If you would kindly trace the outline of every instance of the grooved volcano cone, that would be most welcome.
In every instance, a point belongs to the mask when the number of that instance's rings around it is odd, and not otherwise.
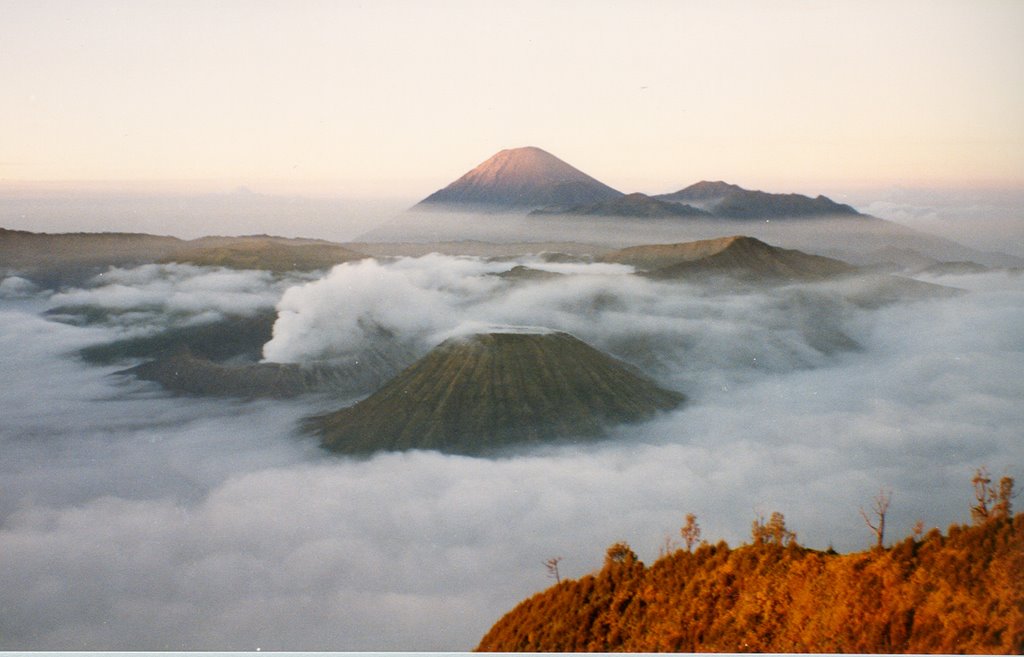
[[[499,332],[447,340],[371,396],[349,408],[308,420],[308,427],[321,435],[324,447],[343,453],[367,453],[385,450],[428,449],[467,454],[478,454],[520,444],[536,444],[572,437],[601,437],[609,425],[642,420],[679,405],[685,399],[681,394],[661,388],[625,364],[562,332]]]

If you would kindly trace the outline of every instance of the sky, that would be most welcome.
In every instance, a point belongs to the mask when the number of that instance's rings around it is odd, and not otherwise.
[[[422,198],[501,149],[535,144],[623,191],[668,192],[702,179],[725,179],[753,188],[808,193],[879,186],[1021,188],[1024,176],[1024,4],[1012,0],[965,2],[608,2],[267,2],[0,0],[0,185],[174,191],[251,189],[258,192],[314,194],[348,198]]]

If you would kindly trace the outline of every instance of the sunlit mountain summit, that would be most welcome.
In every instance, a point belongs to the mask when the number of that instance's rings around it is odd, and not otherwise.
[[[540,148],[529,146],[502,150],[444,188],[432,194],[416,205],[417,209],[456,207],[476,209],[530,209],[552,206],[568,206],[602,201],[620,197],[622,193],[595,179]]]

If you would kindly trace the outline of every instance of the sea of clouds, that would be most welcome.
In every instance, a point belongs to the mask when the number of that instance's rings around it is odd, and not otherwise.
[[[967,292],[876,307],[864,304],[879,279],[746,289],[653,282],[631,275],[621,266],[522,259],[511,262],[435,255],[340,265],[319,277],[283,278],[260,273],[172,265],[110,271],[81,290],[44,291],[15,276],[0,281],[0,410],[0,649],[470,650],[494,621],[522,598],[551,584],[543,561],[560,555],[562,576],[577,577],[600,567],[606,546],[624,539],[649,563],[692,511],[709,540],[745,541],[753,518],[779,509],[802,543],[818,549],[863,550],[873,539],[857,513],[882,488],[892,489],[891,537],[902,538],[919,518],[930,528],[968,520],[971,476],[977,466],[1020,477],[1023,464],[1024,277],[999,273],[929,279]],[[77,350],[134,332],[214,320],[226,313],[252,314],[274,306],[279,312],[272,340],[263,347],[266,360],[300,362],[353,352],[387,340],[422,354],[446,337],[491,324],[539,326],[566,331],[641,368],[661,384],[687,394],[688,404],[643,425],[618,428],[606,442],[556,447],[493,459],[414,452],[350,459],[327,454],[296,428],[301,418],[324,409],[324,400],[242,401],[169,396],[154,385],[114,375],[125,363],[96,368],[77,359]],[[69,304],[115,310],[87,327],[64,324],[42,313]],[[516,283],[495,276],[519,263],[572,276]]]

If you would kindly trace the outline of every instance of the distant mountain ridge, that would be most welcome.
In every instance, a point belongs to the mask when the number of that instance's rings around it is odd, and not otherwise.
[[[616,198],[589,204],[572,206],[566,209],[558,208],[548,208],[533,210],[530,216],[559,215],[609,216],[659,218],[666,217],[711,217],[711,213],[687,204],[677,203],[666,201],[640,193],[632,193]]]
[[[447,206],[504,209],[528,209],[550,206],[562,206],[592,203],[615,198],[622,194],[545,151],[533,146],[502,150],[455,181],[427,197],[414,207],[418,209]]]
[[[320,239],[289,238],[264,235],[226,236],[209,236],[186,240],[170,236],[116,232],[90,233],[38,233],[0,228],[0,276],[10,272],[24,276],[48,286],[79,284],[109,267],[128,267],[152,263],[187,263],[202,266],[219,266],[236,269],[260,269],[279,272],[328,269],[334,265],[367,257],[341,245]]]
[[[639,193],[625,194],[597,180],[540,148],[530,146],[502,150],[458,179],[419,202],[413,209],[527,210],[535,214],[549,214],[635,217],[715,217],[735,219],[751,219],[822,216],[864,216],[848,205],[837,203],[821,195],[814,198],[798,194],[776,194],[750,190],[722,181],[702,181],[673,193],[651,196]]]
[[[849,205],[837,203],[822,195],[812,198],[798,193],[779,194],[747,190],[739,186],[721,181],[702,181],[674,193],[657,195],[653,198],[669,202],[694,204],[716,216],[735,219],[748,219],[843,215],[864,216]]]

